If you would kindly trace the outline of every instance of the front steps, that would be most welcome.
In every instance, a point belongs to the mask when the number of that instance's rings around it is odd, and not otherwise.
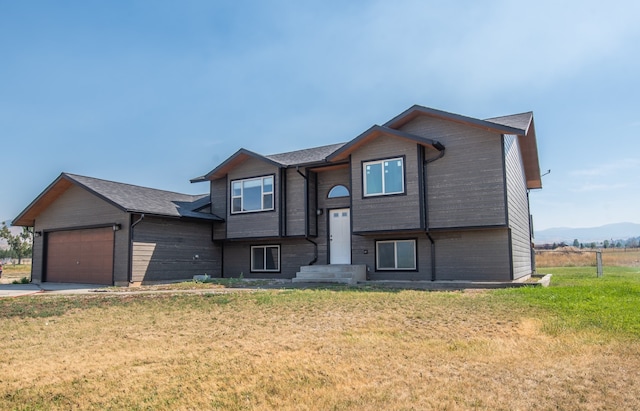
[[[302,266],[299,272],[296,273],[296,277],[292,279],[293,283],[331,283],[354,284],[366,281],[366,265],[333,264],[335,265],[318,265]]]

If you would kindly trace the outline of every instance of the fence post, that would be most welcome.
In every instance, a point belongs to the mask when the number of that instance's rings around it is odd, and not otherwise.
[[[603,276],[602,256],[602,251],[600,250],[596,252],[597,274],[598,279],[599,278]]]

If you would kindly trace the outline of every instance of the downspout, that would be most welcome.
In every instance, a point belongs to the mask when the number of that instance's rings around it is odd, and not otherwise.
[[[423,172],[424,190],[423,190],[425,210],[425,233],[430,242],[431,254],[431,281],[436,281],[436,247],[435,242],[430,232],[430,227],[428,207],[428,202],[427,165],[445,156],[445,148],[440,142],[435,142],[433,145],[439,152],[437,156],[429,159],[425,159],[423,163]]]
[[[302,176],[305,181],[305,200],[304,204],[305,212],[305,240],[309,242],[314,245],[314,258],[306,265],[312,265],[316,263],[318,259],[318,244],[314,241],[310,239],[308,234],[309,228],[309,220],[308,222],[309,217],[308,213],[309,209],[308,202],[308,176],[299,171],[299,166],[296,166],[296,172],[301,176]]]
[[[133,256],[133,246],[134,230],[135,226],[144,220],[145,214],[141,214],[139,219],[131,224],[129,232],[129,267],[128,280],[129,284],[132,284]]]

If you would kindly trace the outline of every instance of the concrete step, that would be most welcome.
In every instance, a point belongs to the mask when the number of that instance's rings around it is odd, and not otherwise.
[[[337,265],[322,265],[302,266],[292,282],[312,282],[335,283],[340,283],[355,284],[360,281],[366,281],[366,265],[361,265],[335,264]]]

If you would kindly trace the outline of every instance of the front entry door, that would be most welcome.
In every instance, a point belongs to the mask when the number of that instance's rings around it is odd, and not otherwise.
[[[345,208],[343,209],[337,209],[329,210],[329,231],[330,253],[330,264],[351,264],[351,239],[350,208]]]

